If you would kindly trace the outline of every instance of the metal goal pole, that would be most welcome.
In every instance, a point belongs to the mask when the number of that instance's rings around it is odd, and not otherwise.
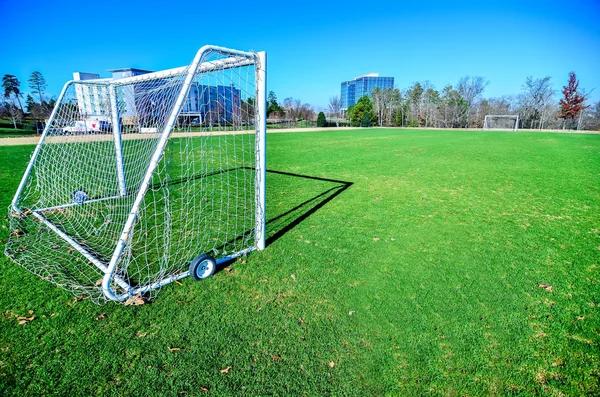
[[[256,117],[258,121],[258,129],[256,137],[256,192],[256,233],[255,238],[257,250],[264,250],[266,242],[266,91],[267,61],[265,52],[260,52],[257,54],[258,60],[258,64],[256,69],[257,83],[257,100]]]

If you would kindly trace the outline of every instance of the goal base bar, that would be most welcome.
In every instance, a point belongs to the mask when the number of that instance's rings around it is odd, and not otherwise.
[[[104,273],[102,290],[105,296],[111,300],[124,301],[138,294],[143,294],[160,288],[164,286],[187,277],[190,275],[189,270],[173,276],[166,277],[151,284],[141,287],[135,287],[122,278],[115,274],[110,272],[107,265],[97,258],[84,247],[55,225],[44,216],[42,212],[65,208],[75,205],[81,205],[72,203],[64,205],[46,208],[29,212],[36,218],[54,232],[77,251]],[[227,255],[223,257],[216,259],[216,265],[219,266],[239,257],[261,249],[258,247],[249,247],[247,249]],[[121,294],[115,294],[111,288],[104,288],[104,283],[112,284],[113,281],[124,290],[129,292]],[[89,200],[88,202],[107,200],[108,199],[120,198],[120,196],[115,196],[94,200]],[[19,216],[27,216],[23,211],[19,210]]]

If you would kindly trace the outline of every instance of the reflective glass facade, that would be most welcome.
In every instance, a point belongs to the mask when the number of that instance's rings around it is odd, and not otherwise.
[[[376,74],[372,75],[360,76],[351,81],[343,82],[341,84],[341,100],[342,108],[346,110],[349,106],[353,106],[362,96],[370,96],[372,91],[376,88],[383,90],[394,87],[394,77],[380,77]]]

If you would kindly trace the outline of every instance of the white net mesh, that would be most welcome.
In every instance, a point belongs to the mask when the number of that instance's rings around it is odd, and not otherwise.
[[[518,130],[518,115],[486,115],[484,119],[484,130],[490,130],[494,129],[501,130]]]
[[[257,97],[256,56],[234,56],[214,50],[204,54],[188,90],[184,85],[190,67],[117,80],[72,82],[68,86],[49,123],[46,136],[17,202],[20,212],[11,207],[11,236],[6,247],[6,254],[28,270],[80,296],[85,295],[97,301],[104,299],[100,283],[111,260],[140,190],[145,193],[115,272],[121,287],[113,283],[114,293],[130,292],[127,284],[136,289],[187,272],[190,260],[205,252],[217,258],[241,252],[255,245],[256,216],[264,216],[256,201],[257,174],[255,170],[257,152],[256,137],[259,122],[255,107]],[[145,191],[143,182],[163,134],[171,133]],[[176,109],[177,99],[182,94],[182,108]],[[169,121],[173,116],[174,126],[169,129]]]

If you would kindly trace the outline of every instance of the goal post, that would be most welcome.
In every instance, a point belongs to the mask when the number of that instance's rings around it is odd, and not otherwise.
[[[155,294],[161,286],[190,275],[197,279],[208,277],[220,263],[265,247],[266,105],[266,53],[247,52],[213,46],[203,46],[188,66],[119,79],[73,80],[65,85],[25,172],[9,210],[11,233],[5,252],[11,259],[36,274],[80,296],[88,296],[98,302],[107,299],[122,301],[139,294]]]
[[[494,129],[499,130],[509,130],[518,131],[519,123],[519,115],[486,115],[484,118],[484,124],[483,129],[486,130]]]

